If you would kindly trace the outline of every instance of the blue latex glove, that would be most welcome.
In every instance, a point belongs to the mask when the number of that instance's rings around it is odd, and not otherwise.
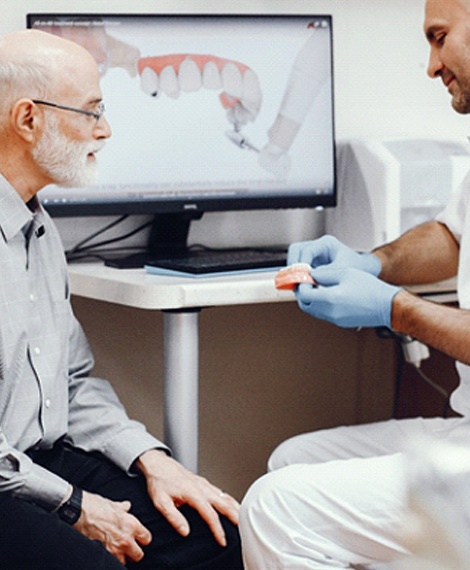
[[[289,248],[287,262],[287,266],[296,263],[307,263],[314,267],[330,264],[332,268],[349,267],[361,270],[376,276],[380,274],[382,268],[380,260],[376,255],[369,253],[358,253],[342,243],[336,238],[330,235],[326,235],[316,240],[312,241],[294,243]]]
[[[383,326],[391,328],[391,311],[393,298],[402,289],[384,282],[369,273],[353,268],[335,268],[331,265],[324,265],[312,271],[312,275],[318,284],[318,288],[308,284],[300,284],[295,292],[299,306],[302,310],[312,316],[345,328],[360,327],[378,327]]]

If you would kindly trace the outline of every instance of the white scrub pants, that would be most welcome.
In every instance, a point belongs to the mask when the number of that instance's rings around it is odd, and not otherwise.
[[[393,420],[371,424],[324,430],[294,437],[281,444],[274,452],[269,461],[269,472],[252,485],[242,503],[240,525],[246,570],[299,570],[342,569],[357,565],[369,565],[396,560],[408,554],[402,545],[400,533],[406,506],[406,461],[403,453],[416,437],[448,438],[461,437],[467,432],[470,441],[470,421],[461,418],[433,419],[414,418],[407,420]]]

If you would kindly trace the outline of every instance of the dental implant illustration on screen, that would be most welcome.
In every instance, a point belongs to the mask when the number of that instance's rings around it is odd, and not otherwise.
[[[94,57],[103,76],[111,66],[125,68],[131,77],[140,76],[142,91],[153,97],[167,96],[176,100],[183,93],[188,93],[204,89],[219,91],[219,100],[231,127],[224,133],[237,147],[258,153],[258,165],[278,178],[286,177],[291,167],[289,151],[329,73],[328,47],[320,30],[327,24],[319,19],[307,24],[307,30],[301,29],[302,34],[306,34],[306,39],[296,55],[288,74],[283,96],[279,108],[267,133],[267,139],[257,146],[242,133],[245,126],[256,121],[262,105],[263,97],[269,98],[270,92],[264,93],[256,70],[241,62],[210,54],[182,53],[142,57],[139,49],[120,40],[107,33],[104,22],[96,21],[94,26],[86,28],[74,21],[69,28],[61,29],[60,34],[86,47]],[[54,25],[41,27],[52,33],[60,33]]]
[[[329,73],[329,69],[325,43],[318,33],[321,23],[316,22],[309,25],[310,34],[296,56],[291,68],[280,107],[274,121],[267,134],[269,140],[260,148],[254,145],[243,133],[243,128],[247,123],[255,121],[261,108],[263,96],[259,79],[255,71],[243,63],[211,55],[181,54],[139,58],[138,67],[143,91],[153,96],[157,96],[161,93],[177,99],[181,92],[197,91],[202,88],[221,91],[219,95],[220,102],[232,127],[224,133],[237,147],[257,152],[259,165],[279,178],[286,176],[290,168],[289,150],[306,117]]]

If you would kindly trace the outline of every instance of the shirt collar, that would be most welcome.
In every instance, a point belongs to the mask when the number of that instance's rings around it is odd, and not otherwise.
[[[30,225],[35,220],[35,215],[23,201],[19,195],[3,176],[0,173],[0,231],[4,238],[7,242],[26,226]],[[41,211],[40,205],[37,211]]]

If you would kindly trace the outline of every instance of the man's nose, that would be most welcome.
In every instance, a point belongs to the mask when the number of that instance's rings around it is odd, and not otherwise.
[[[95,134],[96,138],[105,139],[107,139],[111,137],[112,133],[112,131],[108,121],[107,120],[105,116],[101,116],[97,123],[95,127],[95,133],[99,133],[97,135]]]
[[[442,63],[438,54],[437,50],[431,48],[428,64],[427,71],[428,76],[433,79],[441,76],[444,67]]]

